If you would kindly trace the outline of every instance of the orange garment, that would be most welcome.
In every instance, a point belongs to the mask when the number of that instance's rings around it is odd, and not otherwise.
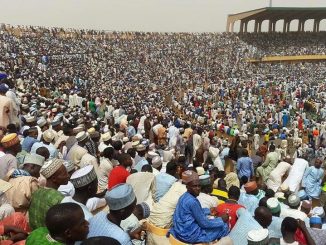
[[[30,232],[30,228],[28,224],[26,216],[24,214],[17,212],[16,212],[11,215],[7,217],[0,221],[0,235],[3,235],[4,233],[4,226],[14,226],[19,228],[26,232]],[[9,240],[4,240],[0,242],[1,244],[2,245],[23,245],[25,244],[25,240],[14,243],[13,241]]]
[[[26,217],[23,213],[17,212],[16,212],[11,215],[7,217],[0,221],[0,226],[2,225],[11,226],[15,226],[25,231],[26,232],[30,232],[30,228]]]
[[[164,127],[160,127],[157,132],[158,132],[158,144],[161,145],[165,145],[166,143],[166,128]]]

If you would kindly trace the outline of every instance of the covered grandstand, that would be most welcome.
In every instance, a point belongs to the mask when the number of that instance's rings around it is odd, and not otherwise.
[[[268,32],[276,32],[276,23],[279,21],[283,21],[283,32],[297,31],[301,32],[305,31],[305,23],[309,20],[313,20],[313,32],[320,32],[320,22],[324,19],[326,19],[326,8],[306,8],[272,7],[267,7],[248,11],[235,14],[228,14],[226,32],[234,32],[234,27],[236,22],[240,20],[240,24],[239,33],[248,32],[248,24],[250,21],[254,21],[254,32],[262,32],[262,25],[264,21],[268,20]],[[291,22],[298,19],[298,25],[296,29],[291,30]]]

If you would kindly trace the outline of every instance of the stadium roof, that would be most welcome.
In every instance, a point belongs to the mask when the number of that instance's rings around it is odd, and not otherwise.
[[[258,19],[262,20],[269,19],[321,19],[326,19],[326,8],[302,8],[282,7],[268,7],[264,8],[252,10],[235,14],[228,15],[229,18],[234,18],[237,20],[251,20]]]
[[[326,19],[326,8],[306,8],[284,7],[265,7],[267,8],[262,8],[248,11],[235,14],[229,14],[227,21],[227,28],[231,27],[229,25],[237,21],[241,21],[243,23],[253,20],[257,21],[257,22],[265,20],[269,20],[273,21],[282,20],[290,21],[293,20],[298,19],[302,21],[305,21],[309,19],[313,19],[319,23],[321,19]]]

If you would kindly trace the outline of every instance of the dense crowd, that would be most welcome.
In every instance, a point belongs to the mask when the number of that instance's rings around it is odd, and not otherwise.
[[[33,27],[13,27],[3,24],[0,34],[0,244],[7,244],[186,244],[208,243],[217,244],[324,244],[326,236],[326,181],[324,171],[326,151],[326,120],[325,62],[277,63],[251,63],[246,59],[258,56],[324,54],[324,33],[254,34],[214,33],[139,33],[109,32]]]
[[[270,56],[305,55],[324,55],[326,51],[326,44],[325,42],[326,32],[294,32],[282,33],[276,32],[278,33],[244,33],[242,36],[243,41],[247,43],[252,45],[255,49],[256,55],[265,56]]]

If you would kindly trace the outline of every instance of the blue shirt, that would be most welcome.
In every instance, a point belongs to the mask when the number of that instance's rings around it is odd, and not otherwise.
[[[175,177],[169,174],[165,173],[160,173],[155,177],[156,179],[156,196],[155,198],[157,203],[159,201],[161,197],[162,197],[167,193],[170,188],[177,180]]]
[[[30,153],[36,153],[36,150],[41,147],[45,147],[49,150],[50,156],[49,158],[51,159],[53,158],[57,158],[58,154],[58,150],[54,147],[52,143],[48,144],[50,145],[45,144],[42,142],[38,142],[34,143],[31,149]]]
[[[111,222],[107,219],[107,214],[104,212],[99,212],[99,213],[89,220],[89,232],[87,238],[100,236],[104,236],[113,238],[117,240],[122,245],[132,245],[132,243],[129,236],[123,229]]]
[[[254,175],[254,171],[252,159],[248,157],[242,157],[237,160],[237,166],[236,166],[238,173],[239,178],[243,177],[241,176],[247,176],[249,180],[250,178],[250,177]]]
[[[249,231],[258,229],[262,229],[262,227],[252,216],[248,211],[242,208],[237,211],[237,213],[238,219],[235,225],[231,231],[229,235],[229,236],[232,240],[234,245],[244,245],[248,244],[247,240],[247,236]]]
[[[28,136],[23,140],[22,146],[22,150],[24,150],[29,153],[30,152],[32,147],[34,143],[39,142],[38,140],[32,137]]]
[[[269,226],[268,229],[269,233],[269,237],[272,238],[281,238],[283,237],[281,231],[281,225],[283,221],[283,218],[278,217],[274,216],[272,216],[272,222]]]
[[[188,192],[185,192],[180,198],[176,207],[173,217],[173,226],[170,230],[170,233],[177,239],[187,243],[205,243],[214,241],[223,237],[227,235],[229,230],[228,224],[223,222],[221,218],[208,219],[205,214],[197,198],[196,198]]]
[[[137,170],[137,172],[141,172],[141,170],[144,165],[148,165],[149,164],[147,160],[144,158],[143,158],[139,161],[138,162],[134,167],[135,170]]]
[[[136,131],[134,127],[133,126],[129,126],[127,129],[128,135],[129,138],[134,136],[136,133]]]
[[[305,187],[305,190],[308,196],[311,197],[315,198],[319,198],[321,191],[321,185],[323,174],[323,170],[320,168],[318,169],[313,166],[309,166],[305,171],[302,181],[302,186]]]
[[[225,147],[220,154],[220,158],[222,162],[223,166],[225,166],[225,159],[224,158],[229,155],[230,148],[229,147]]]
[[[260,198],[259,200],[256,196],[249,194],[241,192],[238,202],[238,204],[243,205],[248,211],[251,215],[254,215],[255,210],[259,205]]]

